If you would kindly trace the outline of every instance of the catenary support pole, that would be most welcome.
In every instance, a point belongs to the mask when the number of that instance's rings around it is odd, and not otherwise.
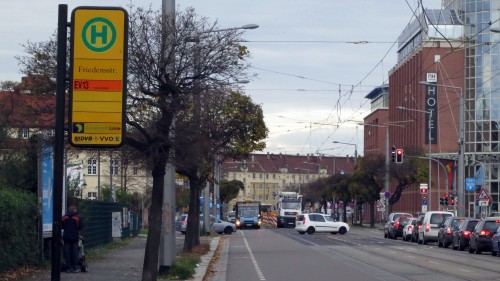
[[[159,268],[160,273],[164,273],[168,271],[174,262],[176,257],[176,250],[175,228],[174,229],[175,221],[175,169],[173,153],[174,150],[173,145],[170,149],[169,157],[164,178],[163,206],[162,223],[162,233],[160,241]],[[169,35],[167,26],[175,24],[175,0],[162,0],[163,29],[164,42],[168,42],[167,38]],[[175,137],[175,117],[170,128],[171,136],[172,141]],[[172,69],[172,65],[166,68],[168,69]],[[169,24],[166,20],[172,21]],[[168,57],[165,53],[165,59]]]

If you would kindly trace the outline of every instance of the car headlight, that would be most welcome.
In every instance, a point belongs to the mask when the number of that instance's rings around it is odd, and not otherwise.
[[[236,225],[240,225],[240,221],[238,220],[236,220],[235,223]]]

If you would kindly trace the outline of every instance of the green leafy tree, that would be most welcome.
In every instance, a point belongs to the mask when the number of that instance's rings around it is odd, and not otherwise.
[[[189,179],[191,193],[188,219],[184,245],[184,252],[191,252],[194,246],[199,245],[199,216],[200,212],[198,201],[202,187],[207,182],[214,182],[213,173],[216,160],[219,154],[234,159],[241,159],[253,151],[260,150],[265,146],[261,140],[267,136],[267,129],[263,120],[262,108],[252,102],[251,98],[238,92],[227,91],[223,88],[218,90],[210,89],[206,91],[200,91],[193,99],[193,105],[191,110],[180,113],[176,121],[177,128],[176,149],[176,171]]]
[[[16,150],[7,150],[0,153],[0,185],[13,188],[27,190],[33,193],[36,193],[38,189],[37,168],[38,167],[37,158],[38,141],[36,137],[31,137],[26,147]]]
[[[361,158],[358,158],[355,172],[353,177],[353,181],[350,186],[350,191],[352,195],[356,200],[358,204],[358,213],[361,213],[361,207],[364,203],[368,203],[370,207],[370,227],[374,227],[375,223],[375,203],[380,197],[380,193],[384,187],[386,174],[385,163],[385,157],[381,155],[369,155]],[[360,224],[362,224],[362,216],[360,216]]]
[[[343,222],[347,221],[347,207],[348,203],[352,201],[353,196],[350,191],[349,187],[352,181],[353,175],[347,174],[334,174],[326,180],[327,185],[329,185],[331,191],[334,197],[337,204],[341,202],[343,203]]]
[[[239,192],[245,190],[245,186],[244,186],[243,182],[242,182],[238,180],[222,180],[220,183],[220,199],[222,203],[226,203],[226,204],[232,200],[238,197]]]

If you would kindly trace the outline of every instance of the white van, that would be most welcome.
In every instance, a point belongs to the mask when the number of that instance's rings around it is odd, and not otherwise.
[[[445,211],[430,211],[425,213],[422,225],[419,229],[418,238],[418,243],[426,245],[428,241],[429,242],[438,241],[438,234],[439,230],[442,226],[446,219],[455,215],[451,212]]]

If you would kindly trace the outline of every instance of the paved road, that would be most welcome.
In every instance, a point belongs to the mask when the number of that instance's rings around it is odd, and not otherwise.
[[[435,242],[425,245],[383,238],[383,233],[380,229],[353,228],[347,235],[333,235],[327,234],[301,235],[292,229],[263,229],[257,230],[244,230],[225,238],[224,245],[227,252],[225,265],[218,265],[222,277],[214,277],[210,281],[242,280],[247,281],[257,280],[261,281],[296,280],[390,280],[415,280],[419,281],[440,280],[448,281],[457,280],[497,280],[500,275],[499,257],[493,257],[488,253],[477,255],[451,249],[439,248]]]

